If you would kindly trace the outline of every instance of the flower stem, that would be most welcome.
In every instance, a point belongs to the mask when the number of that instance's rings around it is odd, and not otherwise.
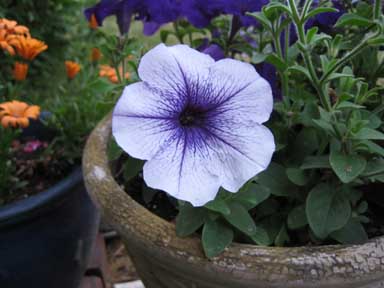
[[[381,0],[375,0],[374,9],[374,19],[379,19],[381,14]]]
[[[288,76],[286,72],[279,71],[280,79],[281,79],[282,89],[284,99],[289,99],[289,85],[288,80],[289,82]],[[282,49],[279,35],[276,33],[274,33],[273,42],[274,40],[274,45],[276,52],[281,59],[286,59]]]
[[[174,30],[175,30],[175,34],[178,39],[180,43],[180,44],[184,44],[183,38],[180,34],[179,26],[177,21],[176,20],[173,24]]]
[[[312,83],[318,94],[321,102],[323,106],[327,111],[331,111],[332,109],[331,103],[329,97],[324,90],[318,77],[311,57],[309,49],[300,50],[304,60],[310,74]],[[295,0],[289,0],[289,4],[292,12],[292,17],[297,29],[298,37],[299,35],[299,40],[305,48],[308,44],[306,40],[305,29],[305,23],[303,22],[303,18],[305,15],[300,16],[298,12]],[[307,7],[307,4],[312,0],[307,0],[305,7]]]
[[[325,83],[330,75],[344,65],[368,46],[368,41],[376,37],[376,35],[372,37],[369,37],[364,40],[342,58],[338,60],[336,64],[331,68],[321,77],[320,81],[321,83]]]

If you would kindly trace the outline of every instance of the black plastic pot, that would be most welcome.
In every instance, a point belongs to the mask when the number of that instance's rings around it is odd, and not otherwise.
[[[84,187],[81,170],[77,168],[68,177],[49,189],[39,194],[17,202],[4,206],[0,208],[0,288],[78,288],[88,260],[98,228],[99,220],[99,214]]]

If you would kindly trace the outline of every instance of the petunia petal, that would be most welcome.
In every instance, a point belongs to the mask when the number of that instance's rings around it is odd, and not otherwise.
[[[208,72],[207,68],[216,62],[209,56],[192,49],[185,45],[177,45],[170,47],[168,47],[163,44],[160,44],[143,56],[138,69],[140,78],[154,89],[164,91],[180,94],[181,93],[187,94],[188,85],[191,80],[196,80],[204,76],[204,73]],[[181,95],[181,99],[187,95]]]
[[[162,145],[174,137],[175,129],[174,121],[171,117],[171,109],[166,102],[162,101],[158,95],[153,93],[143,82],[139,82],[126,87],[113,112],[113,120],[112,124],[113,134],[117,142],[127,153],[136,158],[143,159],[149,159],[155,155]]]
[[[209,150],[206,146],[199,142],[204,135],[193,135],[193,133],[199,133],[199,131],[184,131],[176,140],[163,147],[157,154],[144,165],[144,179],[148,186],[166,191],[175,198],[189,202],[196,206],[202,206],[215,198],[220,186],[219,178],[207,169],[210,164],[209,158],[212,156],[213,150]]]
[[[267,168],[270,162],[275,149],[274,137],[270,131],[265,126],[250,122],[248,124],[242,123],[235,124],[233,122],[229,124],[217,124],[215,128],[211,126],[209,129],[214,137],[215,143],[221,143],[221,147],[216,150],[216,161],[210,160],[216,163],[211,165],[215,167],[212,172],[219,174],[222,187],[231,192],[237,192],[248,180]],[[224,125],[228,126],[226,129]]]
[[[205,95],[206,101],[213,105],[212,109],[216,109],[218,113],[228,113],[227,118],[240,117],[246,120],[249,119],[258,123],[265,123],[269,118],[273,108],[273,100],[272,91],[269,83],[257,73],[255,69],[252,65],[231,59],[224,59],[215,63],[210,70],[210,80],[215,88],[215,92]]]

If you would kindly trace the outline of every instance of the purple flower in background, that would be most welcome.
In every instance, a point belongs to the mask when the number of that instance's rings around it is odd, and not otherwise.
[[[338,12],[328,12],[319,14],[314,18],[308,21],[307,26],[311,27],[318,26],[320,31],[327,33],[331,32],[331,31],[333,27],[341,16],[346,12],[346,9],[344,5],[342,0],[332,0],[333,6],[335,8],[339,10]],[[319,4],[319,0],[315,0],[313,4],[318,5]]]
[[[144,166],[144,179],[148,186],[166,191],[175,198],[190,202],[195,206],[201,206],[214,199],[220,187],[235,193],[252,177],[267,168],[275,148],[273,134],[262,124],[269,119],[273,105],[271,88],[267,81],[262,78],[250,64],[230,59],[226,59],[216,62],[209,56],[183,45],[170,47],[160,44],[143,57],[139,66],[139,75],[142,81],[126,87],[114,110],[112,127],[114,136],[118,144],[132,157],[148,160]]]
[[[136,19],[143,20],[144,24],[144,35],[151,35],[159,29],[161,25],[171,22],[175,21],[179,17],[180,11],[180,0],[161,0],[163,1],[155,0],[144,0],[140,1],[145,3],[145,7],[138,16]]]
[[[207,37],[206,39],[205,37],[203,44],[198,47],[197,46],[197,50],[212,57],[215,61],[217,61],[225,58],[225,54],[222,48],[218,45],[213,43],[212,45]]]
[[[240,17],[240,20],[243,26],[247,27],[252,26],[257,26],[258,24],[257,20],[256,20],[252,17],[244,15],[248,12],[254,12],[261,11],[262,7],[270,2],[270,0],[239,0],[233,1],[229,0],[231,1],[226,1],[227,3],[226,2],[225,12]]]
[[[85,10],[85,15],[89,21],[91,17],[94,14],[99,25],[101,25],[105,18],[111,15],[115,15],[116,16],[120,31],[123,35],[129,31],[131,20],[134,15],[136,19],[144,21],[144,34],[149,35],[153,34],[163,24],[174,21],[178,18],[180,10],[179,0],[164,0],[160,1],[156,0],[101,0],[99,3],[92,7]]]
[[[181,15],[186,18],[191,24],[198,28],[203,28],[209,25],[212,19],[222,14],[225,9],[226,3],[228,1],[222,0],[181,0]]]
[[[115,14],[119,3],[119,0],[101,0],[99,3],[92,7],[85,9],[84,13],[89,22],[93,14],[95,16],[98,24],[101,25],[106,17]]]
[[[334,25],[343,14],[347,12],[346,8],[343,4],[342,0],[332,0],[333,7],[339,10],[338,12],[328,12],[319,14],[312,18],[308,20],[305,26],[305,29],[309,29],[313,27],[318,27],[320,32],[331,33]],[[295,29],[293,24],[291,24],[290,29],[290,45],[296,42],[298,38],[297,33]],[[315,0],[312,5],[315,7],[319,5],[319,0]],[[282,33],[281,38],[283,44],[285,37]]]
[[[282,92],[278,84],[278,80],[276,68],[273,65],[266,62],[261,63],[257,65],[256,64],[257,70],[261,76],[267,80],[271,86],[273,94],[273,97],[275,101],[281,101],[283,98]]]
[[[205,53],[205,54],[209,55],[216,61],[220,60],[226,57],[225,56],[223,49],[218,45],[216,44],[211,44],[203,50],[201,52]]]

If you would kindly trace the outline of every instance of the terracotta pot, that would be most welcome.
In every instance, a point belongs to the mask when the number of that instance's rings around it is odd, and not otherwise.
[[[210,260],[204,257],[199,237],[180,238],[175,235],[175,225],[164,220],[153,214],[137,203],[115,182],[110,170],[106,151],[111,132],[111,118],[109,114],[95,129],[89,139],[84,154],[83,169],[86,186],[99,204],[102,212],[111,222],[124,239],[127,249],[135,264],[139,274],[147,288],[179,288],[183,287],[194,288],[249,288],[253,287],[262,288],[275,287],[294,288],[325,287],[329,288],[354,287],[384,287],[384,237],[374,239],[362,245],[350,246],[336,245],[332,246],[287,248],[263,247],[253,245],[233,244],[220,256]]]

